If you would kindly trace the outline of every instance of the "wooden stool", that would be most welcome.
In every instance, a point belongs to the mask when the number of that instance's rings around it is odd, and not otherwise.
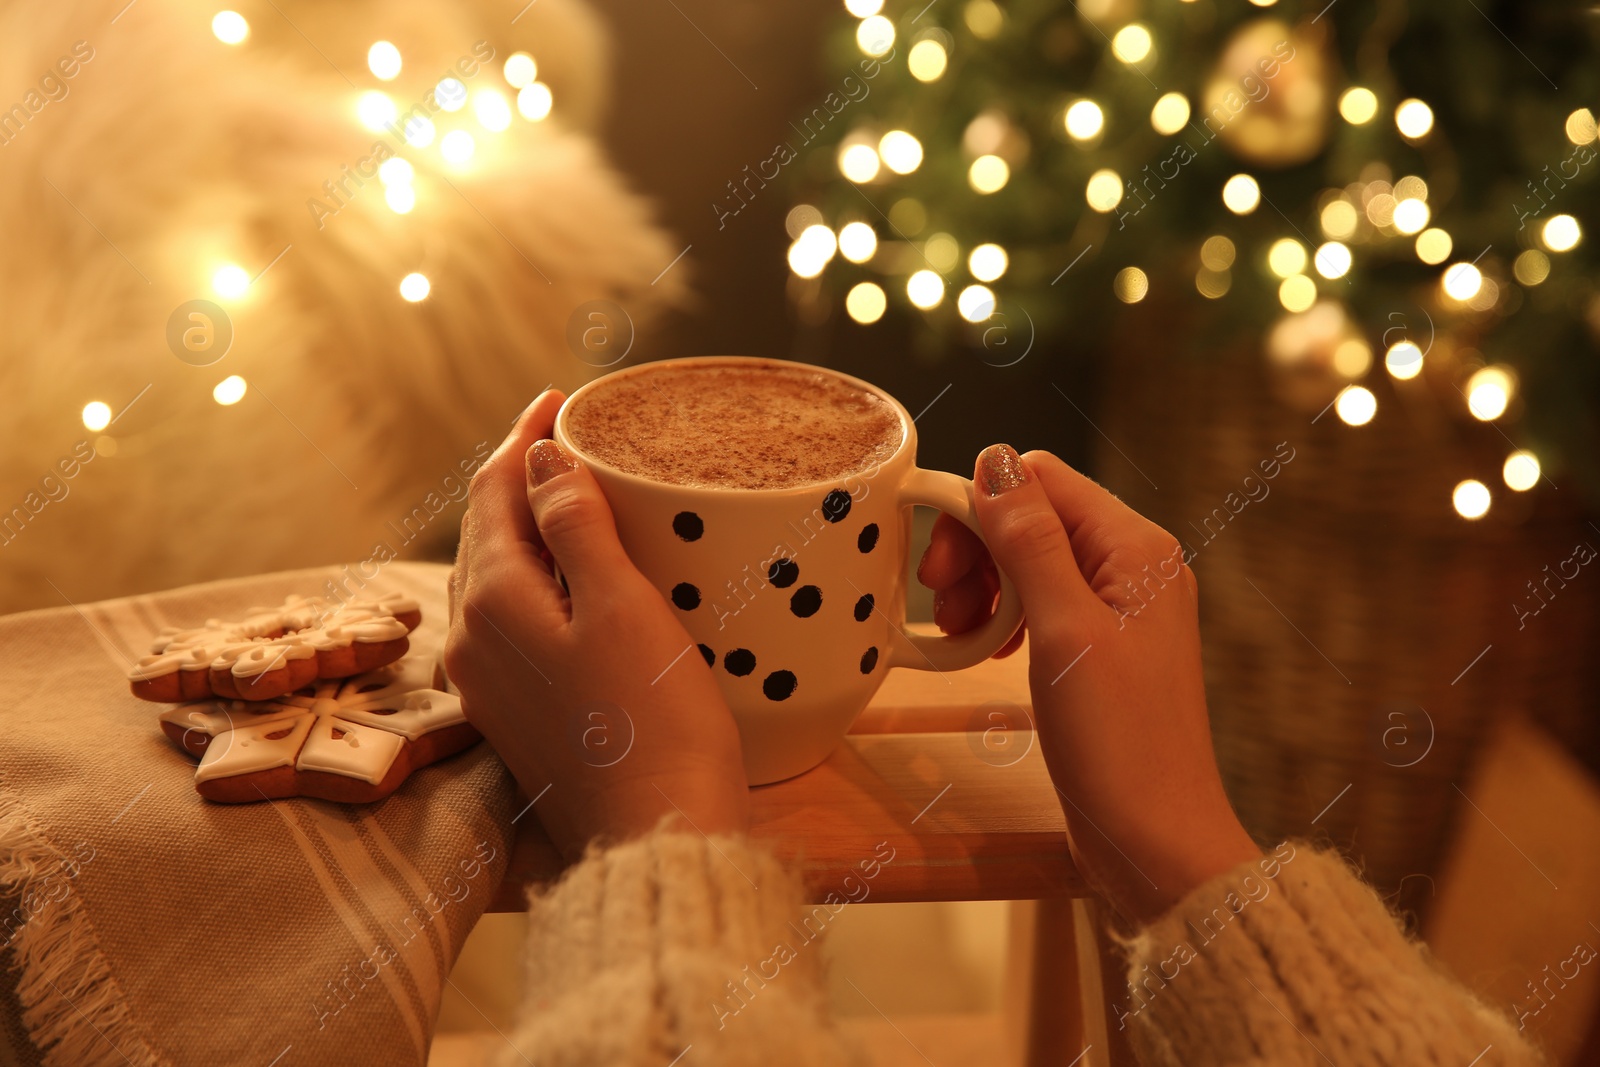
[[[1009,900],[1013,903],[1005,1005],[1012,1038],[1009,1060],[1030,1067],[1090,1067],[1133,1062],[1108,1046],[1106,1002],[1100,966],[1104,951],[1093,899],[1070,861],[1061,806],[1032,733],[1026,645],[1014,655],[953,674],[894,670],[843,743],[822,765],[792,780],[751,789],[752,833],[802,876],[810,901],[817,902],[860,880],[860,865],[885,841],[895,853],[872,880],[870,902]],[[536,820],[522,820],[507,878],[498,890],[491,910],[512,911],[525,908],[524,886],[558,878],[563,865]]]

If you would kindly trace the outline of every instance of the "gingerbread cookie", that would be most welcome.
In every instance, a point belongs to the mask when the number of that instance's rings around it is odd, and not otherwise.
[[[142,699],[171,703],[216,697],[265,701],[301,689],[319,679],[349,677],[399,660],[409,648],[407,636],[422,620],[418,603],[397,593],[340,602],[318,597],[289,596],[279,608],[252,609],[247,618],[232,622],[214,619],[197,629],[165,628],[155,641],[150,655],[141,658],[129,673],[131,691]]]
[[[160,715],[162,731],[178,746],[202,759],[195,773],[196,791],[211,801],[238,803],[298,796],[350,803],[370,803],[389,796],[414,770],[465,749],[481,738],[464,718],[459,697],[444,691],[432,657],[413,653],[392,664],[352,678],[318,681],[312,686],[271,701],[208,701],[177,706]]]

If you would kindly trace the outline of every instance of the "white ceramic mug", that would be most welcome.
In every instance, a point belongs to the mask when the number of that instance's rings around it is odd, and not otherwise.
[[[831,370],[781,361],[740,357],[700,357],[644,364],[621,370],[578,389],[556,418],[554,437],[593,472],[614,513],[621,543],[632,561],[671,603],[718,681],[740,729],[747,780],[754,786],[798,775],[826,759],[893,666],[946,672],[975,665],[999,650],[1021,625],[1021,604],[1014,588],[1004,574],[995,617],[974,631],[956,637],[907,633],[904,610],[912,505],[931,505],[978,531],[970,479],[915,466],[915,424],[905,408],[881,389]],[[566,422],[574,401],[609,378],[709,365],[777,365],[831,376],[883,399],[899,416],[904,439],[890,458],[860,473],[801,487],[774,489],[692,487],[655,481],[611,467],[574,445]]]

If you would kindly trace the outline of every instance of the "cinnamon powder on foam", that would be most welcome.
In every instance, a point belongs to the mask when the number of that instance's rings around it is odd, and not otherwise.
[[[694,487],[780,489],[832,481],[868,469],[892,456],[904,439],[897,411],[879,397],[826,374],[790,368],[738,364],[708,367],[648,370],[601,383],[575,402],[567,417],[567,431],[579,449],[606,464],[651,480]]]

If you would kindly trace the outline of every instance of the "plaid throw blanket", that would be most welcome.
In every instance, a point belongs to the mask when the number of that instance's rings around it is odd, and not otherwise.
[[[301,799],[225,807],[205,801],[193,789],[194,760],[160,734],[158,706],[132,697],[123,673],[161,627],[234,616],[292,593],[324,593],[329,578],[350,580],[349,571],[313,570],[214,583],[159,594],[0,617],[0,948],[0,1064],[84,1065],[297,1064],[424,1064],[446,980],[464,939],[486,907],[507,867],[513,816],[513,782],[485,743],[415,774],[388,801],[362,808]],[[367,587],[370,592],[399,591],[421,602],[425,621],[411,639],[416,650],[441,647],[446,623],[445,566],[395,562]]]

